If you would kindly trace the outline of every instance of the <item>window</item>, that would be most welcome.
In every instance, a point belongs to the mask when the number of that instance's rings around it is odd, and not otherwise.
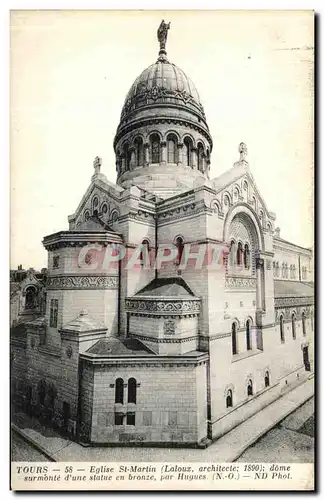
[[[185,166],[190,166],[192,165],[191,158],[192,142],[189,138],[185,138],[184,141],[184,153],[183,157]]]
[[[279,262],[277,262],[276,265],[276,277],[279,277]]]
[[[178,264],[176,265],[180,265],[182,257],[184,247],[184,243],[182,238],[180,237],[178,237],[175,243],[178,250],[176,263]]]
[[[235,355],[238,353],[237,344],[237,326],[235,322],[233,322],[232,325],[232,354]]]
[[[50,304],[50,327],[56,328],[57,327],[58,311],[58,299],[51,299]]]
[[[161,151],[160,144],[160,139],[158,135],[157,134],[153,134],[150,139],[151,157],[151,163],[156,164],[156,163],[160,163],[160,149]]]
[[[55,255],[54,257],[53,255],[53,269],[55,269],[59,268],[59,255]]]
[[[177,143],[176,138],[172,137],[174,136],[169,136],[167,140],[167,162],[170,163],[177,163]]]
[[[134,378],[130,378],[128,381],[128,403],[132,403],[136,404],[136,381]]]
[[[228,390],[227,392],[226,401],[226,408],[232,407],[233,405],[233,395],[232,390]]]
[[[135,412],[127,412],[127,417],[126,421],[127,425],[130,425],[135,426]]]
[[[90,212],[88,211],[87,210],[84,214],[84,220],[87,221],[90,217]]]
[[[276,274],[276,264],[277,263],[273,262],[273,275],[275,278]]]
[[[124,383],[122,378],[118,378],[116,381],[115,388],[115,403],[118,403],[123,404],[124,400]]]
[[[248,244],[245,244],[244,249],[244,265],[245,269],[249,269],[250,267],[250,252]]]
[[[285,342],[284,331],[284,322],[283,315],[281,315],[280,318],[280,334],[281,342],[283,343]]]
[[[119,412],[117,412],[114,414],[115,420],[115,425],[123,425],[123,422],[124,414]]]
[[[305,312],[303,312],[302,315],[302,328],[303,336],[306,336],[306,319]]]
[[[296,339],[296,323],[295,325],[296,318],[294,312],[292,315],[292,338],[295,339]]]
[[[177,424],[177,412],[175,411],[169,411],[168,418],[168,425],[171,426],[176,426]]]
[[[247,350],[251,350],[252,349],[251,342],[250,320],[248,319],[246,322],[246,346]]]
[[[135,140],[136,160],[136,165],[138,166],[142,166],[144,162],[144,149],[143,142],[142,138],[138,138]]]
[[[37,294],[36,290],[34,286],[30,286],[26,288],[25,303],[25,309],[35,309],[37,305]]]
[[[266,370],[264,379],[265,387],[269,387],[270,383],[270,380],[269,371],[267,371]]]
[[[242,244],[240,241],[238,244],[237,251],[237,255],[236,262],[237,260],[237,265],[242,265],[242,259],[243,249]]]
[[[124,146],[123,153],[124,151],[125,165],[126,169],[128,169],[130,165],[130,161],[131,155],[128,144],[125,144]]]
[[[253,384],[251,379],[249,379],[247,387],[247,394],[248,396],[252,396],[253,394]]]
[[[202,173],[203,172],[204,166],[204,150],[202,144],[198,144],[197,154],[198,166],[198,171],[199,169]]]
[[[149,265],[149,262],[146,262],[147,259],[149,259],[149,244],[148,240],[143,240],[141,246],[142,244],[142,249],[140,253],[139,258],[141,266],[148,265]]]

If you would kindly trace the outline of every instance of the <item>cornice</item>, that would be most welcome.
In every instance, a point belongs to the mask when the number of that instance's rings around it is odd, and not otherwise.
[[[91,289],[95,290],[100,289],[118,289],[119,280],[118,276],[81,276],[77,275],[71,276],[64,276],[52,276],[48,277],[47,282],[46,288],[50,290],[78,290]]]
[[[140,335],[130,332],[131,337],[141,340],[154,343],[161,344],[168,344],[170,343],[175,344],[179,344],[188,342],[196,340],[198,340],[199,336],[197,335],[182,338],[178,337],[176,338],[172,338],[168,337],[158,338],[142,335]]]

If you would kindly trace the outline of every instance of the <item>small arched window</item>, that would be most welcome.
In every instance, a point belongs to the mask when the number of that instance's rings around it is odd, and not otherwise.
[[[303,336],[306,336],[306,316],[304,311],[302,314],[302,328]]]
[[[177,237],[175,244],[177,248],[177,253],[176,264],[179,265],[180,265],[184,248],[184,243],[183,238],[179,237]]]
[[[33,286],[29,286],[26,290],[25,301],[25,309],[35,309],[37,304],[36,302],[37,294],[36,290]]]
[[[149,241],[145,239],[144,239],[141,244],[142,245],[142,249],[140,253],[139,258],[141,266],[143,266],[146,264],[148,264],[148,262],[144,261],[148,258],[149,252]]]
[[[236,261],[238,266],[242,265],[242,260],[243,250],[242,243],[240,242],[238,243],[237,252],[237,256]]]
[[[282,343],[286,342],[285,341],[284,330],[284,319],[282,314],[280,317],[280,338]]]
[[[285,278],[285,265],[286,264],[282,263],[282,278]]]
[[[136,387],[137,389],[136,379],[132,378],[131,377],[128,381],[128,403],[132,403],[136,404]]]
[[[290,278],[293,279],[293,267],[291,264],[289,269],[290,271]]]
[[[275,278],[276,274],[276,264],[277,263],[273,262],[273,275]]]
[[[87,221],[90,217],[90,213],[87,209],[87,211],[85,211],[84,216],[84,220]]]
[[[167,137],[167,162],[173,164],[178,162],[177,156],[177,143],[176,138],[172,135]]]
[[[153,134],[150,138],[151,159],[151,163],[155,164],[160,163],[160,155],[161,153],[160,140],[159,136],[157,134]]]
[[[232,407],[233,405],[233,394],[231,389],[230,388],[227,392],[226,401],[226,408]]]
[[[249,269],[250,267],[250,252],[248,244],[245,244],[244,249],[244,265],[245,269]]]
[[[253,383],[251,379],[249,379],[247,387],[247,394],[248,396],[252,396],[253,394]]]
[[[126,169],[128,169],[130,165],[131,153],[129,149],[129,145],[127,144],[125,144],[123,150],[124,154],[125,162]]]
[[[136,160],[136,165],[138,166],[142,166],[144,163],[144,150],[143,139],[141,138],[137,138],[135,141]]]
[[[252,349],[251,336],[251,321],[248,319],[246,322],[246,346],[247,350],[251,350]]]
[[[232,325],[232,354],[235,355],[238,353],[237,342],[237,327],[236,322],[233,322]]]
[[[184,140],[184,153],[183,157],[185,166],[192,166],[191,154],[192,148],[192,142],[190,138],[186,137]]]
[[[203,172],[204,168],[204,149],[202,144],[200,143],[198,144],[197,153],[197,162],[198,170],[202,172]]]
[[[265,387],[269,387],[270,385],[270,380],[269,371],[266,371],[265,374],[264,378],[265,386]]]
[[[255,196],[252,196],[252,205],[254,209],[255,211],[256,209],[256,200]]]
[[[296,339],[296,317],[294,313],[292,315],[292,338],[295,339]]]
[[[124,382],[122,378],[118,378],[116,381],[115,388],[115,403],[118,403],[123,404],[124,400]]]
[[[279,263],[277,260],[276,267],[276,277],[279,277],[279,271],[280,273],[279,268]]]

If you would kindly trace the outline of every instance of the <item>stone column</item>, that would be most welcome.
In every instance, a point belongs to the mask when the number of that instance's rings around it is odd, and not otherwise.
[[[192,148],[191,153],[192,164],[192,168],[196,169],[197,167],[197,148]]]
[[[163,141],[160,145],[161,145],[161,162],[164,166],[167,162],[167,148],[166,150],[167,143]]]
[[[124,173],[126,170],[126,160],[125,156],[122,156],[121,159],[121,173]]]
[[[178,146],[178,165],[182,165],[183,163],[183,143],[179,143]]]
[[[148,166],[149,164],[149,143],[145,143],[144,146],[144,166]]]

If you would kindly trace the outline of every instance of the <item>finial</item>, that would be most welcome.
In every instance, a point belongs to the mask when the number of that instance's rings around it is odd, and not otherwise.
[[[79,316],[84,316],[88,315],[88,314],[87,310],[83,308],[84,309],[81,309]]]
[[[102,159],[98,156],[96,156],[94,160],[93,165],[95,171],[95,175],[96,174],[100,173],[100,168],[102,164]]]
[[[158,61],[167,61],[166,43],[167,41],[168,31],[170,28],[170,24],[172,23],[166,23],[163,19],[157,31],[157,37],[160,44],[160,47]]]
[[[244,160],[245,162],[248,152],[247,147],[245,143],[244,142],[240,142],[238,150],[240,154],[240,161]]]

